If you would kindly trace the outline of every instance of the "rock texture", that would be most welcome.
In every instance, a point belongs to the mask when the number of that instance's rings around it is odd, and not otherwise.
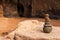
[[[42,29],[43,29],[43,27],[44,23],[42,22],[37,21],[39,20],[24,20],[26,21],[19,22],[18,26],[19,27],[15,29],[17,30],[12,31],[12,32],[5,36],[0,37],[0,40],[60,40],[60,27],[53,27],[53,29],[51,33],[44,33]]]
[[[43,29],[44,32],[46,33],[50,33],[52,30],[52,26],[50,22],[49,14],[45,14],[45,23]]]

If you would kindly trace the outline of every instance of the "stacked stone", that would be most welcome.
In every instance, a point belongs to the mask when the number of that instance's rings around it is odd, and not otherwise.
[[[52,30],[52,28],[49,17],[49,14],[45,14],[45,22],[43,30],[45,33],[50,33]]]

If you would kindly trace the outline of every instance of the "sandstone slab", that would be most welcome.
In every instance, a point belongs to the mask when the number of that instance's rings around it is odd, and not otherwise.
[[[43,32],[43,28],[44,22],[41,22],[37,20],[26,20],[18,23],[18,28],[15,28],[17,29],[13,31],[7,35],[3,37],[0,37],[0,40],[5,39],[3,40],[7,39],[6,40],[9,38],[11,40],[15,40],[13,39],[20,40],[60,40],[60,27],[56,27],[52,26],[53,29],[51,33],[45,33]]]

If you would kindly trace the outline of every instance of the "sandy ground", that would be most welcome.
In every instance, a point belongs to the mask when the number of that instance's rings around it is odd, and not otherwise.
[[[18,23],[24,20],[31,20],[31,19],[35,20],[44,21],[44,19],[38,18],[10,18],[0,17],[0,35],[4,32],[10,32],[15,29],[17,29],[15,28],[19,26],[17,26],[18,24]],[[60,20],[53,20],[51,21],[52,25],[56,26],[60,26]]]

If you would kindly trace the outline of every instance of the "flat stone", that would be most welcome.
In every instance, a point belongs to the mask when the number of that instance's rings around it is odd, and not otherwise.
[[[19,39],[24,40],[60,40],[60,27],[56,27],[52,26],[53,29],[51,33],[45,33],[43,32],[43,28],[44,22],[41,22],[37,20],[26,20],[18,23],[18,28],[15,28],[17,29],[12,32],[8,34],[10,35],[7,36],[10,36],[13,40],[14,35],[17,36],[18,36],[17,40],[21,40]],[[17,35],[15,35],[15,34],[16,34]]]

